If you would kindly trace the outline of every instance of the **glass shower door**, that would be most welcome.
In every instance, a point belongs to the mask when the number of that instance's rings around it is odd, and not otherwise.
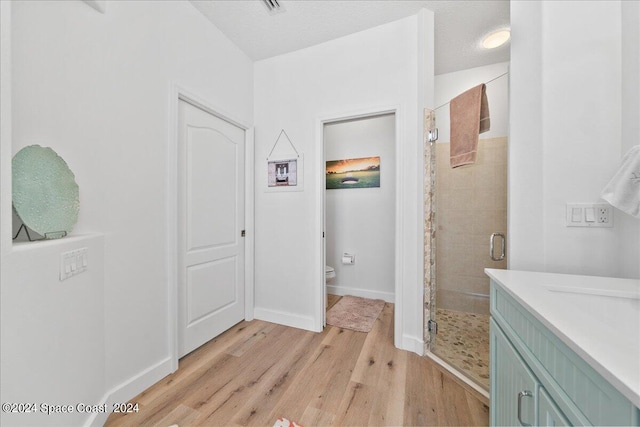
[[[435,268],[435,292],[432,291],[430,317],[431,321],[430,350],[482,387],[489,389],[489,279],[484,273],[485,268],[506,268],[506,256],[502,254],[505,242],[507,219],[507,137],[479,140],[477,159],[475,164],[451,169],[449,165],[449,143],[437,143],[435,149],[435,200],[434,204]]]

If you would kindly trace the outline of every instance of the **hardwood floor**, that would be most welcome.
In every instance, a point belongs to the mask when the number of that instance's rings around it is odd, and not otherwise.
[[[112,414],[107,421],[106,426],[212,426],[271,426],[281,416],[307,427],[317,425],[374,426],[427,425],[489,425],[488,406],[471,390],[465,389],[458,381],[427,358],[395,348],[393,344],[393,304],[386,304],[371,333],[363,333],[329,326],[319,334],[260,321],[242,322],[231,329],[180,360],[179,369],[130,401],[139,404],[139,412],[125,415]],[[334,297],[328,301],[331,307],[339,298]]]

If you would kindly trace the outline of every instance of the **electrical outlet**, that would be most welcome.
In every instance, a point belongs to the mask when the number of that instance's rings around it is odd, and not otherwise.
[[[602,205],[598,206],[596,211],[597,213],[597,222],[603,224],[608,224],[610,219],[610,210],[608,206],[607,206]]]
[[[566,227],[581,227],[604,228],[609,228],[613,227],[613,211],[611,206],[607,204],[575,203],[568,203],[566,206]]]

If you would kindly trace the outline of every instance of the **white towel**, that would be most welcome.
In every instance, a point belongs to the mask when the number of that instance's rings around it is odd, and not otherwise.
[[[612,179],[602,191],[601,197],[613,206],[637,218],[640,218],[640,144],[630,149],[623,157],[621,166]]]

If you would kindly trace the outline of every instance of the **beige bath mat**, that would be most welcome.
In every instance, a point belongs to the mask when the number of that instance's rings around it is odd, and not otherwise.
[[[383,309],[385,301],[376,299],[376,300],[350,296],[344,296],[327,312],[326,323],[333,326],[344,328],[361,332],[369,332],[372,328],[375,321]]]

